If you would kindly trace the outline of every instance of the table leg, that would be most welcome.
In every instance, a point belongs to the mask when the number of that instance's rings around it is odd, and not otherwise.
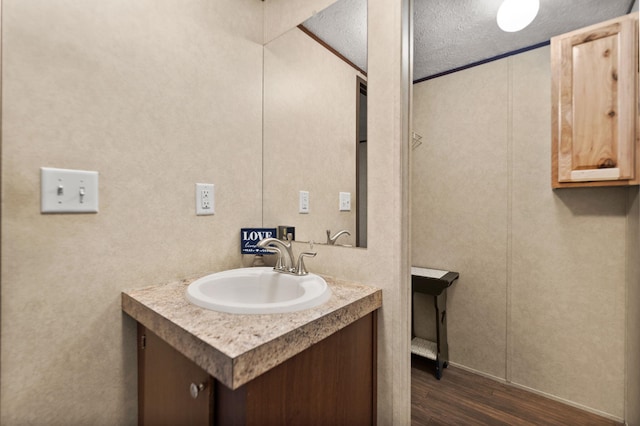
[[[436,360],[436,378],[439,380],[442,376],[442,370],[448,366],[448,348],[447,337],[446,314],[446,289],[439,295],[434,297],[436,316],[437,353]]]

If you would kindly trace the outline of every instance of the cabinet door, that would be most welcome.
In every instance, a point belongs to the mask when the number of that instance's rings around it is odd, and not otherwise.
[[[606,184],[638,184],[638,153],[636,136],[638,59],[637,52],[637,13],[552,38],[551,46],[553,113],[552,120],[553,129],[552,176],[554,187],[573,186],[564,184],[583,182],[597,182],[610,181]]]
[[[373,312],[331,335],[237,389],[233,391],[216,382],[215,425],[274,426],[292,425],[309,426],[359,426],[376,424],[377,379],[377,313]]]
[[[195,364],[143,326],[138,323],[138,387],[139,425],[211,425],[213,401],[212,382],[209,375]],[[195,399],[191,394],[191,384],[204,386]]]

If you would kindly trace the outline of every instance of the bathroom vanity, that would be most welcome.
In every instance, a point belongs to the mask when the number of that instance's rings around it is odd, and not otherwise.
[[[376,348],[377,310],[382,304],[382,290],[324,276],[333,293],[329,301],[317,307],[292,313],[255,315],[221,313],[196,306],[186,301],[185,290],[195,278],[172,283],[122,292],[122,310],[138,322],[138,386],[139,424],[275,425],[298,424],[331,424],[370,425],[376,423]]]

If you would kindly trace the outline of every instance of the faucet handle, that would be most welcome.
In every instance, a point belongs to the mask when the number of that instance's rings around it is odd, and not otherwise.
[[[273,246],[265,246],[267,247],[262,247],[266,250],[271,253],[273,253],[277,255],[277,259],[275,264],[274,269],[280,270],[284,270],[284,265],[283,261],[282,252],[279,247]]]
[[[306,275],[309,273],[308,272],[305,267],[303,259],[305,257],[315,257],[317,254],[317,252],[301,252],[298,258],[297,265],[295,270],[295,274],[298,275]]]

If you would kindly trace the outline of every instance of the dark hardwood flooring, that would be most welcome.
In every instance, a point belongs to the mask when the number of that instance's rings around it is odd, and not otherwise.
[[[445,369],[441,380],[435,379],[435,362],[412,354],[412,384],[411,388],[412,416],[412,426],[427,425],[554,425],[560,426],[577,425],[583,426],[619,425],[619,423],[518,388],[451,366]]]

